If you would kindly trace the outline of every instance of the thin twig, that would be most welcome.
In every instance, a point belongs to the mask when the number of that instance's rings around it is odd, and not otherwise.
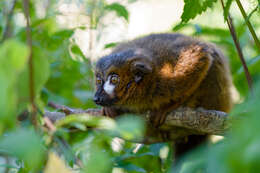
[[[246,63],[245,59],[243,55],[242,50],[240,46],[240,44],[236,34],[235,28],[233,24],[232,19],[230,15],[231,14],[228,14],[227,23],[232,37],[235,44],[236,48],[238,52],[239,57],[243,67],[250,90],[252,91],[252,79],[247,66]],[[221,0],[221,3],[224,11],[224,4],[223,0]]]
[[[35,99],[34,82],[34,75],[33,58],[33,48],[32,41],[31,26],[30,21],[29,4],[29,0],[23,0],[24,10],[24,12],[26,20],[26,35],[27,43],[29,47],[30,51],[29,58],[29,86],[30,100],[32,109],[31,120],[36,129],[37,127],[37,116],[36,118],[37,112],[37,108],[35,103]]]
[[[46,126],[51,132],[52,133],[56,131],[56,127],[55,126],[50,119],[46,116],[45,115],[44,120]]]
[[[11,37],[12,33],[12,29],[11,25],[12,27],[11,23],[15,7],[17,0],[13,0],[11,8],[7,16],[6,22],[6,26],[4,31],[3,36],[0,42],[1,43],[2,43],[7,39],[10,37]]]
[[[260,42],[253,28],[252,24],[251,24],[249,19],[240,1],[241,0],[236,0],[236,2],[239,8],[242,15],[243,16],[247,26],[248,26],[248,28],[255,42],[256,46],[260,52]]]
[[[49,101],[48,106],[57,110],[66,114],[66,115],[75,114],[80,114],[84,113],[91,114],[96,116],[100,116],[98,115],[102,114],[102,110],[100,109],[94,109],[96,108],[91,109],[91,108],[86,110],[80,109],[71,108],[67,106],[62,105],[54,103],[55,102],[50,102]],[[55,116],[54,113],[53,116]],[[57,113],[59,113],[58,111]],[[52,116],[51,114],[50,116]]]
[[[260,3],[259,6],[257,6],[251,11],[247,17],[247,20],[246,18],[245,22],[250,19],[253,14],[258,10],[259,7],[260,9]]]
[[[66,115],[73,114],[85,113],[87,112],[81,109],[73,109],[69,107],[62,105],[57,104],[52,102],[50,102],[49,101],[48,106],[58,110],[65,113]]]

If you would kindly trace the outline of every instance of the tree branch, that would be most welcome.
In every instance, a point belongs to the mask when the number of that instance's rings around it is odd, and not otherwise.
[[[207,134],[219,135],[223,135],[228,128],[227,123],[227,114],[224,112],[212,110],[207,110],[200,108],[196,109],[186,108],[180,108],[174,111],[167,115],[166,122],[161,128],[164,129],[169,129],[174,126],[186,128],[196,132],[196,133]]]
[[[224,135],[225,131],[229,129],[228,116],[226,113],[220,111],[210,110],[205,110],[201,108],[194,109],[188,108],[180,108],[175,110],[168,114],[166,120],[164,124],[158,128],[156,128],[150,123],[150,119],[149,115],[142,115],[146,121],[147,126],[147,131],[145,137],[143,141],[137,141],[135,142],[149,143],[153,143],[171,141],[177,140],[184,137],[191,135]],[[74,109],[64,106],[52,103],[51,107],[57,108],[61,111],[66,113],[56,112],[51,112],[47,111],[45,114],[49,119],[53,121],[57,121],[62,118],[70,114],[69,111],[73,114],[86,114],[95,116],[100,115],[101,117],[103,113],[101,109],[90,109],[84,110],[78,109]]]
[[[236,34],[235,28],[233,24],[232,19],[230,15],[231,14],[228,14],[227,23],[232,37],[235,44],[236,48],[238,52],[239,57],[243,67],[245,74],[248,84],[249,88],[251,91],[252,93],[252,79],[247,66],[246,63],[244,56],[242,52],[242,49],[241,49],[239,41]],[[221,0],[221,3],[223,10],[225,9],[223,0]]]

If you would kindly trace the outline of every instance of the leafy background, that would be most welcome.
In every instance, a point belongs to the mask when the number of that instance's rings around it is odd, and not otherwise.
[[[86,109],[96,107],[92,100],[94,89],[93,68],[99,51],[107,52],[120,41],[125,39],[124,34],[118,34],[121,38],[113,41],[104,41],[104,37],[108,35],[107,29],[112,24],[118,26],[118,19],[126,28],[131,14],[127,8],[137,0],[112,1],[100,0],[71,0],[41,1],[33,0],[29,1],[30,11],[29,9],[31,27],[32,47],[28,46],[24,10],[27,0],[0,0],[0,7],[0,147],[0,172],[44,172],[48,173],[57,172],[115,172],[174,172],[172,165],[172,144],[162,143],[147,145],[138,144],[128,141],[141,138],[145,129],[144,121],[133,115],[118,118],[114,121],[106,118],[70,116],[58,124],[56,132],[51,132],[44,127],[42,114],[46,110],[51,110],[46,104],[51,101],[72,107]],[[237,92],[233,92],[237,103],[230,116],[246,116],[234,123],[233,131],[227,132],[225,139],[218,142],[206,149],[202,147],[186,156],[181,172],[259,172],[260,155],[259,148],[260,144],[259,127],[260,117],[258,113],[260,109],[260,85],[258,81],[260,73],[260,51],[250,34],[245,21],[237,9],[236,2],[231,0],[224,1],[225,7],[224,13],[219,0],[184,0],[183,11],[177,23],[171,23],[172,27],[164,32],[179,32],[195,36],[214,43],[221,47],[229,59],[234,84]],[[238,38],[253,80],[254,89],[252,94],[249,93],[247,82],[239,58],[229,31],[224,21],[229,11],[232,15]],[[36,130],[29,119],[21,121],[16,120],[26,110],[34,112],[30,101],[29,55],[32,48],[33,56],[35,101],[37,106],[37,118],[39,126]],[[260,36],[260,0],[244,0],[242,4],[248,4],[247,13],[256,33]],[[65,6],[69,9],[73,7],[80,10],[76,17],[82,19],[77,22],[71,19],[72,13],[65,14],[60,8]],[[80,44],[81,31],[88,35],[87,46]],[[99,126],[100,130],[94,130],[85,126]],[[70,23],[66,25],[59,21],[65,21]],[[115,138],[117,135],[127,140]],[[149,4],[151,1],[139,0]],[[114,29],[113,34],[117,34]]]

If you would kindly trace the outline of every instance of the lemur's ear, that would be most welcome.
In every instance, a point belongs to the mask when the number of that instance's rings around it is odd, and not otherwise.
[[[153,69],[152,63],[149,58],[149,56],[152,56],[148,52],[142,49],[139,48],[134,50],[134,55],[126,60],[128,61],[128,62],[130,66],[131,72],[133,72],[133,73],[135,77],[135,82],[138,83],[142,80],[145,75],[151,73]]]
[[[152,67],[150,63],[148,61],[136,60],[137,61],[133,61],[131,65],[131,70],[134,74],[134,78],[136,83],[138,83],[142,81],[143,77],[147,74],[151,73],[152,71]]]
[[[152,72],[152,68],[150,64],[148,62],[142,61],[136,60],[138,61],[133,62],[132,65],[132,71],[135,72],[140,72],[144,74],[150,73]]]

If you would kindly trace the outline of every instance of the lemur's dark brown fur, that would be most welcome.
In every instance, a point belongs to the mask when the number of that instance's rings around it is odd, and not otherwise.
[[[228,65],[224,56],[213,44],[207,43],[179,34],[153,34],[121,44],[114,48],[110,55],[103,57],[97,62],[96,69],[96,76],[99,80],[95,97],[96,103],[104,106],[104,113],[108,116],[116,116],[124,112],[143,113],[150,112],[151,116],[151,121],[156,126],[163,124],[167,113],[181,106],[193,108],[201,107],[207,109],[228,112],[232,106],[230,90],[231,80]],[[176,154],[180,155],[196,145],[188,140],[188,142],[176,142]],[[112,79],[115,85],[108,85],[111,81],[107,83],[107,88],[108,94],[104,89],[104,85],[106,81],[110,81]],[[192,136],[194,143],[200,143],[203,137],[197,137]]]

